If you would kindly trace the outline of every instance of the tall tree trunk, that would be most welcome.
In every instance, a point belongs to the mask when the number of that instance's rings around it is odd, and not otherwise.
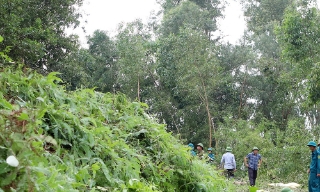
[[[243,103],[242,105],[242,103],[244,91],[244,87],[246,82],[246,76],[245,76],[243,84],[241,89],[240,98],[240,102],[238,112],[238,119],[240,119],[241,111]]]
[[[213,129],[211,128],[213,128],[212,119],[209,108],[208,103],[206,103],[206,109],[208,118],[209,132],[209,147],[212,147],[212,130],[214,130],[214,132],[215,134],[215,130]],[[208,102],[207,100],[206,102]]]
[[[203,98],[204,100],[207,113],[208,118],[209,132],[209,147],[212,147],[212,130],[214,131],[214,135],[215,135],[215,131],[214,126],[212,121],[212,117],[210,111],[208,98],[207,93],[206,87],[204,83],[203,78],[201,79],[203,80],[201,80],[204,93],[204,98]],[[217,148],[217,142],[214,143],[216,143],[215,147]]]
[[[242,105],[242,103],[244,91],[244,89],[246,82],[246,78],[247,78],[246,74],[247,70],[247,66],[246,65],[245,74],[244,81],[243,81],[241,89],[240,98],[240,103],[238,111],[238,119],[240,119],[241,111],[243,103]]]
[[[137,96],[139,103],[140,101],[140,74],[138,74],[138,77],[137,88],[138,86],[137,91]]]

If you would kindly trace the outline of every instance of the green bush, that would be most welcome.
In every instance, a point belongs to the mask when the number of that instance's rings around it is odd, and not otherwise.
[[[144,111],[148,106],[138,102],[129,102],[123,94],[103,94],[90,89],[82,89],[72,92],[68,92],[60,85],[61,81],[54,72],[44,77],[30,70],[19,67],[15,69],[11,68],[1,68],[0,80],[0,187],[5,191],[146,191],[232,191],[232,186],[228,185],[213,167],[202,162],[191,158],[188,148],[183,145],[167,131],[165,125],[160,124],[151,116],[147,115]],[[20,163],[17,168],[9,167],[4,160],[10,155],[15,155]]]

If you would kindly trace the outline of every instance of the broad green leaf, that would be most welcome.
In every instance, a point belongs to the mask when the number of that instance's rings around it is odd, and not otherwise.
[[[12,110],[13,108],[13,106],[2,97],[0,97],[0,105],[5,108]]]
[[[99,163],[94,163],[96,164],[92,164],[91,168],[92,166],[92,170],[97,171],[100,169]]]
[[[19,117],[18,116],[19,120],[29,120],[29,115],[26,113],[21,113]]]
[[[13,168],[11,168],[8,164],[4,162],[2,164],[0,161],[0,175],[4,173],[6,173],[13,170]]]

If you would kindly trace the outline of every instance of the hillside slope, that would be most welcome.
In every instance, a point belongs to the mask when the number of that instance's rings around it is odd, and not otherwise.
[[[145,113],[146,104],[128,101],[124,95],[103,94],[90,89],[81,89],[74,92],[68,92],[61,86],[57,84],[61,81],[54,72],[45,77],[27,69],[2,68],[0,74],[0,188],[4,191],[143,191],[232,191],[231,187],[219,175],[213,168],[203,162],[196,160],[192,160],[187,148],[180,144],[178,140],[166,131],[166,127]],[[11,155],[15,156],[19,162],[19,167],[10,167],[6,162],[6,158]]]

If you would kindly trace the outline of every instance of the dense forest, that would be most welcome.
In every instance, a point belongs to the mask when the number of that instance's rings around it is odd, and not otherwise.
[[[263,157],[263,163],[260,172],[262,180],[268,182],[284,182],[293,181],[305,185],[307,181],[306,171],[310,154],[306,145],[310,139],[319,142],[320,138],[320,64],[320,46],[320,11],[315,0],[241,0],[247,27],[238,44],[224,43],[216,33],[219,29],[218,20],[224,17],[224,8],[233,2],[221,0],[156,0],[161,6],[161,10],[153,15],[147,23],[137,20],[133,22],[119,24],[116,36],[112,36],[106,31],[97,30],[87,37],[87,48],[81,47],[77,35],[66,35],[66,29],[79,27],[83,0],[59,0],[51,1],[29,0],[1,1],[0,8],[1,62],[0,89],[1,128],[2,132],[7,129],[8,110],[17,110],[21,121],[33,118],[47,119],[49,122],[33,122],[33,126],[41,127],[55,141],[62,138],[64,147],[83,142],[93,142],[99,134],[119,142],[133,157],[136,152],[141,159],[144,153],[151,155],[156,152],[145,151],[140,148],[130,151],[130,145],[146,146],[129,138],[152,132],[158,125],[164,136],[160,137],[168,142],[175,140],[166,151],[157,135],[150,134],[148,139],[159,144],[154,144],[162,154],[169,153],[175,156],[174,146],[182,147],[190,143],[203,143],[206,147],[212,147],[218,163],[227,146],[232,147],[239,167],[243,164],[242,159],[254,146],[258,146]],[[94,177],[99,178],[106,174],[108,165],[96,164],[89,162],[79,162],[79,172],[83,172],[84,177],[77,180],[87,180],[84,186],[78,186],[78,190],[91,189],[96,185],[102,186],[105,181],[111,188],[105,191],[121,189],[121,181],[130,181],[133,189],[146,187],[142,191],[153,191],[152,183],[167,191],[175,189],[175,185],[186,187],[180,190],[211,191],[209,187],[189,186],[190,177],[201,178],[188,172],[183,185],[176,180],[169,184],[161,180],[135,184],[130,178],[136,171],[122,177],[117,173],[126,169],[122,163],[112,166],[113,181],[101,179],[101,183],[89,183],[93,177],[86,171],[85,164],[92,166]],[[110,113],[110,126],[107,133],[101,133],[85,126],[98,127],[104,113]],[[166,158],[144,160],[155,163],[148,170],[147,177],[161,177],[157,171],[163,168],[159,162]],[[46,169],[38,172],[46,176],[46,171],[53,170],[65,148],[63,148],[52,162],[48,162],[41,166],[49,165]],[[90,159],[92,147],[70,150],[80,158],[82,154]],[[102,159],[123,159],[120,152],[110,151],[111,155],[95,153]],[[170,163],[177,163],[178,170],[183,171],[186,162],[176,159],[163,163],[170,168]],[[0,143],[0,150],[6,150],[9,144],[3,144],[10,134],[1,132]],[[71,125],[62,121],[82,116],[87,118]],[[34,139],[28,155],[41,145],[40,139]],[[96,112],[94,105],[100,102],[108,106]],[[43,109],[32,116],[21,115],[37,109]],[[37,191],[50,184],[40,185],[31,187]],[[246,172],[238,171],[237,178],[245,177]],[[121,124],[125,123],[138,123],[139,127]],[[56,172],[52,180],[61,176],[62,172]],[[221,188],[231,187],[221,181]],[[118,115],[117,107],[125,107]],[[4,169],[0,174],[6,174],[11,170]],[[174,171],[170,178],[179,178]],[[143,166],[133,161],[131,166]],[[220,178],[213,170],[212,177]],[[32,134],[43,134],[37,129]],[[31,188],[30,181],[26,181],[25,185]],[[124,119],[131,116],[137,121]],[[202,186],[207,186],[210,181],[206,180]],[[186,155],[186,149],[182,149],[181,154]],[[207,169],[198,165],[197,170]],[[9,186],[11,180],[1,186]],[[60,167],[66,172],[71,171],[64,167]],[[15,151],[23,146],[17,144]],[[24,172],[26,177],[29,173],[27,168]],[[152,117],[151,121],[142,114]],[[101,146],[114,144],[106,142]],[[88,138],[79,139],[86,134]],[[122,130],[123,125],[129,129]],[[22,112],[26,108],[31,111]],[[159,124],[166,124],[165,128]],[[14,107],[19,105],[21,109]]]

